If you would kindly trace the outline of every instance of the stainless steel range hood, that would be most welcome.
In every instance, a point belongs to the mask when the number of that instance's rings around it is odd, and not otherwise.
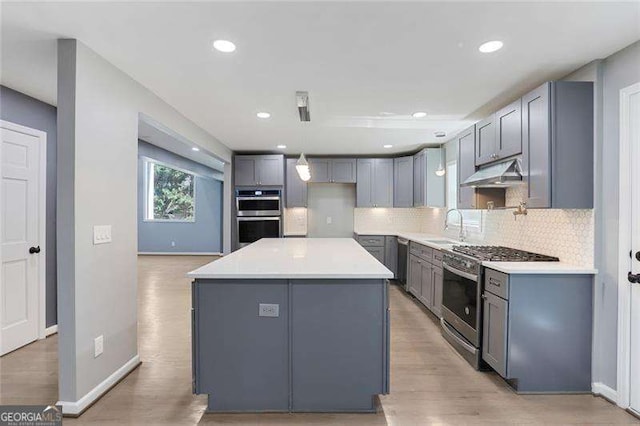
[[[461,186],[469,187],[488,188],[505,187],[517,185],[523,183],[521,160],[520,158],[513,158],[506,161],[490,165],[483,167],[463,182]]]

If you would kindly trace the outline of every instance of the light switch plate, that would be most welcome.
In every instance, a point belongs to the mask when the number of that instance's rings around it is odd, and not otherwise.
[[[264,317],[279,317],[279,304],[261,304],[263,303],[259,304],[259,316]]]
[[[103,353],[104,347],[104,339],[102,334],[94,339],[94,358],[98,357],[99,356]]]
[[[96,225],[93,229],[93,245],[101,244],[112,243],[112,238],[111,225]]]
[[[331,216],[327,216],[326,219],[326,223],[328,224],[332,224],[332,218]]]

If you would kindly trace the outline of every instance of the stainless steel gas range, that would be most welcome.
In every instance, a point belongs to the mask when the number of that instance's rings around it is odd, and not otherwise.
[[[481,301],[483,277],[484,272],[481,261],[558,261],[558,258],[500,246],[464,246],[460,245],[443,252],[443,294],[441,323],[443,336],[466,360],[478,370],[482,367],[481,345],[482,339],[481,335],[483,314]]]

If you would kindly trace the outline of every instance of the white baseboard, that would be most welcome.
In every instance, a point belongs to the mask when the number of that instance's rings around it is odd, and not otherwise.
[[[597,395],[599,395],[607,399],[613,403],[617,403],[618,397],[617,391],[604,384],[600,382],[593,382],[592,385],[592,392]]]
[[[57,333],[58,329],[58,325],[57,324],[46,328],[45,331],[45,336],[47,337],[53,334]]]
[[[130,360],[76,402],[62,401],[58,401],[55,405],[61,405],[63,414],[73,416],[78,416],[92,404],[102,396],[113,386],[124,377],[128,374],[140,364],[140,359],[138,354]]]
[[[150,255],[169,256],[173,255],[180,256],[180,255],[187,256],[223,256],[223,254],[219,252],[138,252],[138,255]]]

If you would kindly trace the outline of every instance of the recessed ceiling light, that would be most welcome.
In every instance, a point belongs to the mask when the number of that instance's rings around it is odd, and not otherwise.
[[[287,147],[287,146],[283,144],[281,144],[277,145],[277,148],[280,149],[286,149]]]
[[[483,44],[479,46],[479,51],[483,53],[491,53],[496,51],[502,48],[503,46],[503,42],[498,40],[493,40],[495,41],[490,41]]]
[[[256,114],[258,118],[265,119],[270,118],[271,114],[267,112],[259,112]]]
[[[192,147],[192,150],[198,152],[196,151],[200,151],[201,150],[197,147]]]
[[[382,148],[388,149],[393,147],[394,146],[390,144],[386,144],[382,146],[384,147]]]
[[[213,43],[213,47],[217,50],[224,53],[229,53],[233,52],[237,49],[236,48],[235,44],[230,41],[226,40],[215,40]]]
[[[412,115],[412,117],[417,118],[422,118],[427,116],[427,113],[425,112],[414,112]]]

